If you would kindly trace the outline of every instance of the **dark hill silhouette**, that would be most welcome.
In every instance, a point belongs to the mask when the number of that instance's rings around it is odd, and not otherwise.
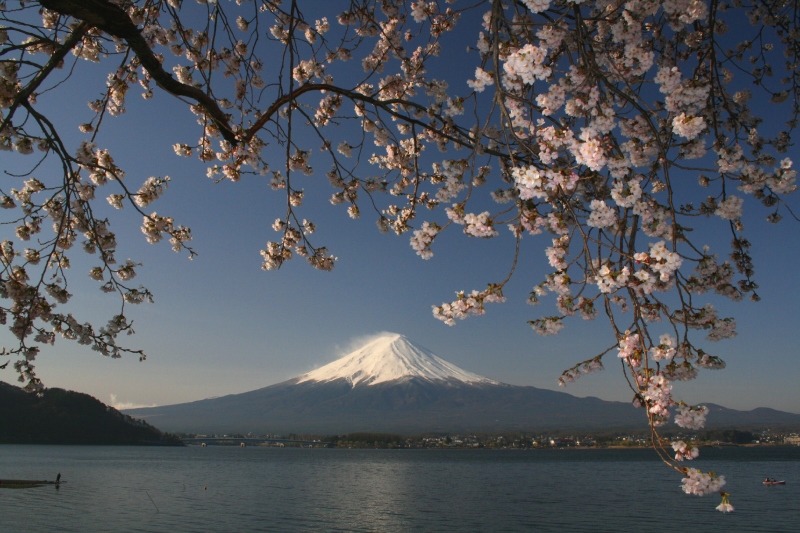
[[[55,388],[45,389],[40,396],[25,392],[21,388],[0,382],[0,443],[11,444],[71,444],[114,445],[181,445],[180,440],[173,436],[164,434],[149,424],[126,415],[86,394]]]

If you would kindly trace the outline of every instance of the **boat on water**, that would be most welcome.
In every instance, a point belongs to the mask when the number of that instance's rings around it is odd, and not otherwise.
[[[785,485],[787,481],[783,480],[777,481],[778,480],[774,480],[772,481],[763,481],[762,484],[765,485]]]
[[[58,485],[63,482],[59,480],[58,481],[42,480],[22,480],[4,479],[0,479],[0,488],[30,488],[48,485]]]

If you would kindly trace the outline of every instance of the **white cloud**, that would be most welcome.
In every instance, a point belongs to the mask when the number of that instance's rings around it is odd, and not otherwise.
[[[343,345],[335,344],[330,351],[331,355],[325,357],[325,361],[315,363],[309,370],[304,371],[301,375],[310,372],[341,358],[355,351],[369,343],[379,338],[389,335],[396,335],[396,332],[384,331],[380,331],[362,335],[353,336]]]
[[[134,409],[138,408],[157,407],[157,404],[139,404],[132,402],[126,402],[118,401],[117,396],[113,393],[109,395],[110,397],[109,405],[117,410]]]
[[[380,331],[375,333],[356,336],[352,337],[344,347],[337,346],[338,358],[345,356],[377,339],[387,336],[398,334],[396,332],[384,331]]]

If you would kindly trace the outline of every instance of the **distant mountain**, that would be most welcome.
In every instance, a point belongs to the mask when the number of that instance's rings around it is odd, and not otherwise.
[[[307,433],[328,434],[364,431],[404,433],[444,431],[497,432],[513,430],[540,431],[589,431],[642,429],[646,426],[645,414],[628,403],[603,401],[597,398],[580,398],[561,392],[504,384],[463,370],[412,344],[404,336],[394,334],[381,337],[350,354],[316,370],[281,383],[249,392],[182,404],[124,411],[132,416],[144,419],[169,431],[204,433],[252,432],[257,433]],[[743,412],[709,404],[711,411],[708,427],[743,428],[800,427],[800,415],[765,409]]]
[[[0,382],[0,443],[11,444],[53,444],[134,445],[181,445],[180,439],[165,435],[151,425],[121,413],[88,395],[56,388],[47,389],[39,396],[25,392],[21,388]]]
[[[411,344],[403,335],[393,334],[375,339],[359,349],[346,356],[316,370],[303,375],[297,378],[297,383],[311,382],[326,383],[341,380],[347,381],[352,387],[384,383],[406,378],[415,378],[421,381],[433,383],[442,382],[457,382],[470,385],[483,384],[499,385],[500,383],[461,369],[441,359],[429,351]]]

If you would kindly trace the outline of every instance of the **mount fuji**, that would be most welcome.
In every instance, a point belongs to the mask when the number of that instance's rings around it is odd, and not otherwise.
[[[499,382],[465,371],[441,359],[429,351],[414,345],[404,336],[397,334],[388,334],[373,340],[361,348],[344,357],[318,369],[298,377],[297,383],[312,382],[323,383],[344,379],[354,387],[361,385],[373,385],[401,380],[416,379],[430,383],[443,382],[470,384],[483,384],[500,385]]]
[[[579,398],[562,392],[504,384],[462,369],[413,344],[403,335],[385,334],[344,357],[315,370],[281,383],[244,393],[168,406],[125,410],[126,414],[142,419],[164,431],[203,433],[301,433],[330,434],[360,431],[406,433],[447,431],[496,432],[513,430],[538,431],[588,431],[642,428],[646,426],[645,414],[628,403],[603,401],[597,398]],[[715,426],[735,427],[788,424],[800,427],[800,416],[764,408],[743,413],[707,403],[712,413],[708,421]]]

